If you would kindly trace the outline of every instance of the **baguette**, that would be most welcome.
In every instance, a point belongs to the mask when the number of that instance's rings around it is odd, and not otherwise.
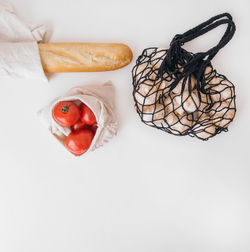
[[[132,59],[132,53],[131,49],[127,46],[123,44],[115,43],[39,43],[38,45],[42,64],[44,71],[52,73],[61,72],[87,72],[108,71],[118,69],[130,63]]]

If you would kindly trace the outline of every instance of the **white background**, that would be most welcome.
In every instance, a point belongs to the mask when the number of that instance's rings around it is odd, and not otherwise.
[[[249,150],[250,114],[250,53],[250,2],[246,0],[231,1],[227,0],[193,1],[132,1],[34,0],[11,0],[18,14],[27,22],[44,23],[53,31],[51,42],[120,42],[128,44],[134,52],[133,62],[128,66],[117,71],[100,73],[68,73],[51,75],[49,83],[31,80],[14,81],[1,79],[0,94],[0,252],[180,252],[250,252],[250,154]],[[144,48],[152,46],[167,47],[175,34],[182,33],[215,15],[226,11],[231,12],[237,27],[236,34],[230,43],[218,53],[213,62],[214,67],[221,73],[226,75],[236,86],[237,98],[237,114],[227,133],[223,133],[206,142],[190,137],[176,137],[142,124],[133,107],[131,70],[137,58]],[[101,83],[112,79],[116,89],[116,101],[120,127],[118,134],[111,142],[85,157],[76,158],[65,150],[40,123],[36,116],[37,111],[57,96],[64,94],[70,88],[78,84]],[[194,52],[203,51],[216,44],[222,35],[226,27],[221,27],[199,39],[187,44],[185,48]]]

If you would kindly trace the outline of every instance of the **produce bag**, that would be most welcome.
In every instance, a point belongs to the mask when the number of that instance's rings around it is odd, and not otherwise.
[[[112,82],[107,82],[102,85],[86,85],[74,87],[67,92],[64,96],[59,97],[55,99],[49,104],[38,112],[38,116],[44,124],[55,137],[64,145],[65,139],[72,131],[72,127],[64,127],[58,124],[54,119],[52,115],[52,111],[54,107],[58,102],[65,101],[72,101],[76,103],[82,102],[88,106],[93,112],[96,118],[98,128],[97,129],[91,144],[87,152],[84,153],[84,157],[88,151],[92,151],[102,146],[112,138],[117,133],[118,125],[115,111],[114,94],[114,88]]]
[[[135,103],[135,108],[141,119],[145,124],[162,130],[174,135],[181,136],[187,135],[198,138],[202,140],[207,140],[223,131],[227,131],[229,125],[234,118],[236,110],[235,99],[235,86],[223,75],[218,73],[213,67],[211,61],[221,48],[225,46],[233,36],[235,32],[235,25],[230,14],[226,13],[216,16],[186,32],[175,36],[170,45],[169,49],[164,49],[153,47],[145,49],[138,58],[132,71],[133,85],[133,95]],[[206,52],[192,53],[182,48],[185,43],[198,37],[223,24],[227,24],[227,28],[223,36],[217,45]]]

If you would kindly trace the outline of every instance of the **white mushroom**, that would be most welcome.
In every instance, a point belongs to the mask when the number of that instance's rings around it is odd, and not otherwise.
[[[142,83],[138,84],[137,90],[135,92],[135,98],[138,103],[142,105],[151,105],[157,102],[161,94],[161,92],[159,89],[159,84],[155,85],[154,81],[146,80]]]
[[[164,110],[164,106],[161,104],[158,104],[150,106],[145,106],[143,107],[142,116],[142,120],[146,123],[152,125],[162,126],[161,125],[161,124],[163,121],[165,113]]]
[[[199,108],[200,104],[200,100],[198,96],[196,91],[191,92],[191,94],[190,95],[188,91],[184,91],[182,95],[175,96],[175,97],[177,104],[182,105],[183,109],[187,112],[190,113],[194,112]]]
[[[186,131],[190,129],[191,129],[193,122],[192,120],[189,120],[187,116],[182,108],[183,107],[176,107],[175,109],[175,104],[174,100],[171,99],[171,97],[167,97],[164,101],[165,108],[165,112],[166,116],[165,115],[165,120],[168,126],[169,131],[174,134],[176,135],[180,135],[184,133]]]
[[[185,82],[184,90],[187,91],[189,90],[189,80],[191,85],[191,90],[193,90],[194,89],[196,84],[196,80],[193,76],[192,74],[191,77],[188,77]],[[179,94],[181,93],[184,79],[184,77],[178,82],[177,86],[171,91],[174,92],[175,94]]]
[[[204,75],[206,79],[208,79],[213,78],[215,75],[215,71],[212,70],[214,69],[210,66],[208,66],[205,68]]]
[[[213,136],[216,132],[216,127],[213,122],[214,121],[210,119],[209,116],[204,114],[200,117],[199,121],[193,130],[194,130],[196,136],[200,138],[205,140]]]
[[[201,100],[202,103],[207,103],[205,104],[210,103],[211,103],[211,100],[208,94],[203,94],[205,93],[200,92]]]
[[[236,111],[234,107],[227,107],[221,110],[222,111],[217,112],[212,115],[212,118],[216,126],[226,128],[233,119]]]
[[[176,135],[181,135],[185,133],[186,131],[190,130],[193,124],[194,123],[190,120],[188,118],[185,114],[179,115],[175,113],[171,113],[167,115],[166,115],[165,119],[169,126],[169,130],[172,131],[170,132]]]
[[[199,108],[195,113],[195,116],[198,120],[203,114],[208,112],[207,110],[209,107],[211,103],[211,99],[210,99],[209,95],[205,94],[201,92],[200,91],[201,101]],[[198,97],[198,92],[197,95]]]
[[[209,82],[211,95],[212,100],[216,102],[219,101],[224,101],[229,99],[234,96],[234,92],[232,84],[227,80],[224,79],[220,77],[215,77]]]
[[[168,126],[168,127],[174,124],[174,123],[178,122],[178,118],[176,114],[172,112],[170,113],[169,114],[166,110],[166,113],[165,120]]]
[[[160,89],[165,91],[163,92],[169,92],[169,88],[170,86],[174,81],[174,79],[169,76],[167,78],[167,74],[164,74],[163,77],[163,79],[159,78],[158,83],[160,83],[159,88]]]
[[[213,115],[216,113],[220,113],[226,110],[223,109],[227,109],[231,106],[229,102],[225,101],[218,101],[214,103],[210,110],[210,114]]]
[[[151,58],[151,63],[155,69],[159,69],[167,53],[167,50],[162,48],[158,48],[155,53],[152,53],[153,56]]]
[[[210,74],[212,71],[212,67],[211,66],[207,66],[205,69],[204,74],[205,76]]]
[[[138,81],[142,79],[145,79],[147,75],[148,75],[151,71],[153,75],[152,68],[154,67],[151,64],[147,63],[143,63],[137,66],[137,67],[133,69],[133,74],[136,78],[137,82]],[[150,76],[153,78],[155,75]]]
[[[168,112],[168,113],[173,112],[177,113],[178,114],[183,114],[185,112],[182,106],[183,105],[179,103],[175,95],[170,93],[164,100],[163,102],[164,102],[165,107]]]

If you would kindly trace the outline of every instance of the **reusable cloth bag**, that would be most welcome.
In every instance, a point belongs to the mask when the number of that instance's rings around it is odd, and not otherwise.
[[[23,22],[15,13],[12,7],[9,3],[4,2],[0,4],[0,77],[20,78],[41,79],[47,82],[47,79],[44,73],[41,63],[39,51],[38,47],[37,42],[44,42],[46,31],[46,27],[42,25],[28,25]]]
[[[202,140],[206,140],[223,131],[227,131],[227,127],[233,119],[236,111],[235,98],[235,90],[234,86],[225,76],[218,73],[212,66],[211,61],[220,49],[228,43],[234,34],[235,30],[235,25],[230,14],[226,13],[214,17],[183,34],[176,35],[172,41],[169,49],[162,49],[154,47],[145,49],[138,58],[132,71],[133,83],[133,95],[137,112],[144,123],[151,126],[165,131],[171,134],[182,136],[186,135],[195,136]],[[223,36],[217,45],[206,52],[202,52],[194,54],[185,50],[181,47],[187,42],[190,41],[223,24],[227,24],[227,28]]]
[[[65,95],[57,98],[44,108],[39,111],[38,115],[41,120],[53,135],[63,144],[66,138],[71,132],[71,128],[61,126],[55,122],[52,115],[52,111],[55,104],[61,101],[80,101],[84,103],[94,112],[97,122],[98,127],[95,135],[91,145],[87,152],[85,152],[84,156],[88,151],[92,151],[101,146],[106,142],[108,142],[117,132],[118,125],[116,116],[115,112],[114,95],[114,88],[112,82],[107,82],[102,85],[87,85],[74,87],[68,91]]]

